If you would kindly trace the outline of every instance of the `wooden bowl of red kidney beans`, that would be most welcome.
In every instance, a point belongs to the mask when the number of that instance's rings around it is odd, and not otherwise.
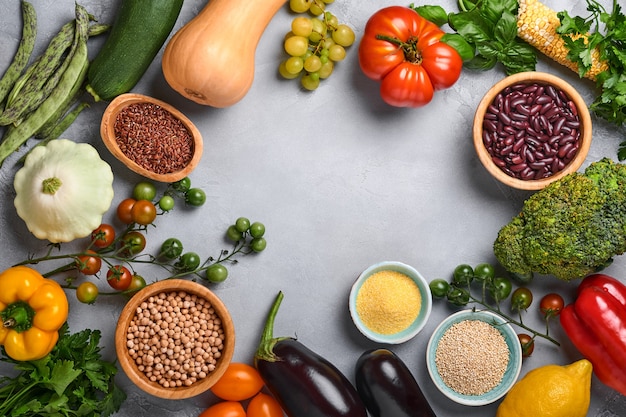
[[[159,182],[170,183],[178,181],[188,175],[197,165],[203,153],[203,142],[201,134],[194,124],[181,112],[169,104],[148,96],[132,93],[126,93],[115,98],[106,108],[101,121],[100,134],[107,149],[119,160],[131,170],[145,177]]]
[[[481,162],[494,177],[506,185],[522,190],[538,190],[566,175],[579,169],[588,154],[592,136],[592,125],[588,107],[578,92],[569,84],[557,76],[541,72],[524,72],[509,76],[494,85],[481,100],[475,114],[473,129],[474,146]]]

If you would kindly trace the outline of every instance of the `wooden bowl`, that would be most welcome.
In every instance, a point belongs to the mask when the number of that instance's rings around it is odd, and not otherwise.
[[[498,82],[485,94],[476,111],[473,124],[473,136],[474,146],[480,160],[489,173],[501,182],[514,188],[525,190],[538,190],[559,179],[579,169],[588,154],[592,137],[592,124],[588,107],[578,92],[570,84],[558,77],[547,73],[537,72],[524,72],[509,76]],[[574,157],[561,169],[544,178],[536,179],[523,179],[510,175],[495,163],[484,143],[483,134],[483,122],[489,107],[501,91],[510,86],[521,84],[533,84],[533,82],[544,86],[552,86],[556,89],[564,92],[574,104],[580,124],[579,130],[580,134],[578,150]]]
[[[181,112],[167,103],[151,97],[133,93],[126,93],[115,98],[106,108],[101,121],[100,132],[102,140],[109,151],[119,160],[131,170],[147,178],[157,181],[167,183],[175,182],[187,176],[195,169],[201,158],[203,150],[203,142],[201,134],[194,124]],[[192,137],[193,142],[191,158],[187,164],[172,171],[164,170],[166,172],[154,172],[159,170],[152,170],[145,164],[141,164],[130,158],[121,148],[116,133],[115,126],[119,113],[128,106],[140,103],[157,105],[171,114],[184,125]],[[163,164],[170,163],[174,156],[164,157]]]
[[[234,325],[227,309],[223,303],[214,293],[204,286],[195,282],[181,279],[171,279],[156,282],[147,286],[134,295],[125,306],[118,320],[115,335],[115,343],[118,361],[128,377],[134,384],[147,393],[165,399],[182,399],[192,397],[203,393],[210,389],[224,373],[231,361],[235,347],[235,336]],[[224,333],[223,348],[220,355],[215,364],[215,369],[207,373],[206,377],[199,379],[189,386],[166,387],[150,380],[146,373],[140,370],[138,365],[129,352],[127,332],[131,323],[138,309],[144,301],[163,293],[182,292],[191,295],[195,295],[209,302],[221,320],[221,326]],[[168,360],[173,358],[168,352]]]

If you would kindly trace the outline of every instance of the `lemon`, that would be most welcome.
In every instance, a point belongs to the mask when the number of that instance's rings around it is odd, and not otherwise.
[[[536,368],[530,371],[512,387],[497,410],[496,417],[586,417],[590,402],[590,390],[592,371],[592,364],[586,358],[564,366],[551,364]]]

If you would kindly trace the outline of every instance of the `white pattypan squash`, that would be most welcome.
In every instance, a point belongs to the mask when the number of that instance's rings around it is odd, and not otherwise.
[[[65,139],[56,139],[45,145],[34,147],[27,157],[23,167],[19,169],[14,178],[15,197],[14,202],[18,214],[25,222],[30,232],[40,239],[47,239],[52,243],[67,242],[90,235],[101,223],[103,215],[110,207],[114,196],[113,185],[113,174],[110,165],[102,160],[94,147],[86,143],[78,143]]]

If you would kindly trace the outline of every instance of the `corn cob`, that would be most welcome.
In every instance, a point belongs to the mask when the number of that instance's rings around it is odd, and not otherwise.
[[[578,73],[578,65],[567,58],[568,48],[563,40],[556,30],[561,24],[556,12],[544,4],[537,0],[518,0],[519,6],[517,24],[519,37],[548,57]],[[608,69],[607,63],[600,58],[600,54],[596,47],[592,52],[591,56],[592,60],[592,65],[585,75],[585,77],[595,81],[598,74]],[[575,38],[585,35],[577,35]]]

